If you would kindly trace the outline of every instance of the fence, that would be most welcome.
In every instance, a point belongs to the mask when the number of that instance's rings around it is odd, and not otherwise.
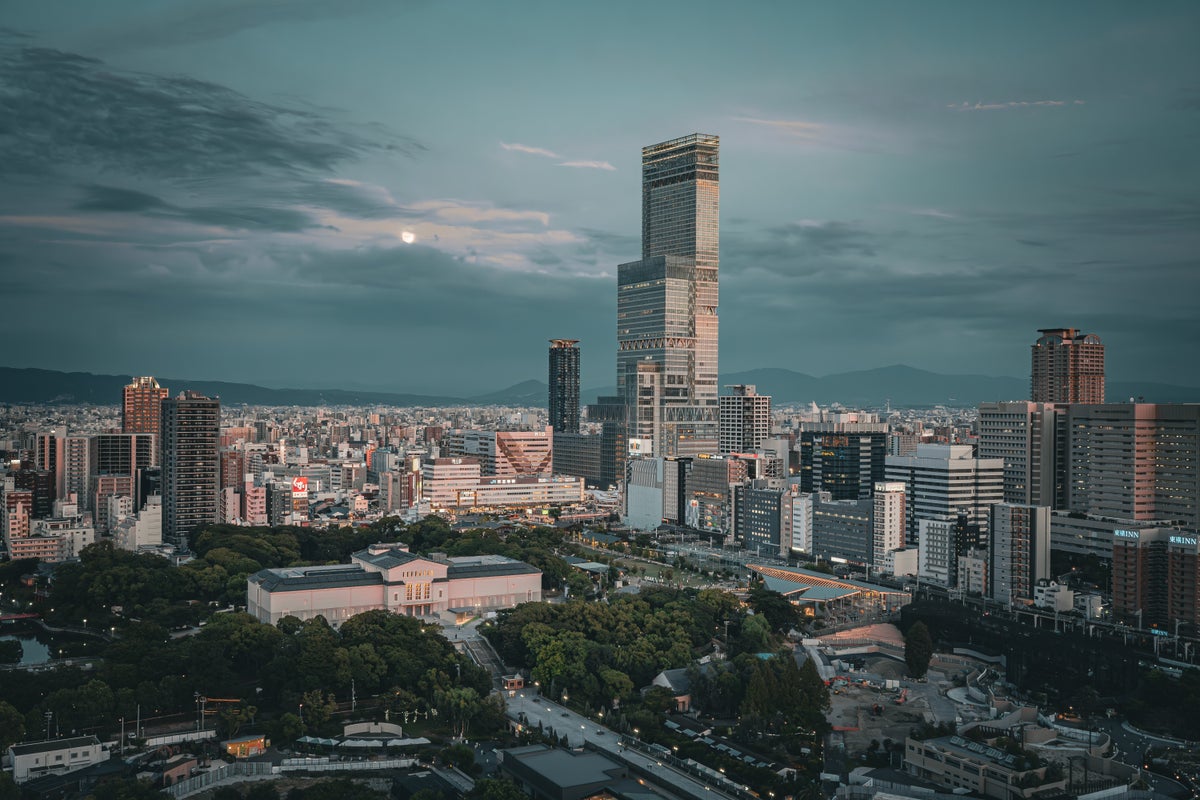
[[[268,777],[274,774],[274,766],[269,762],[237,762],[206,771],[180,781],[163,790],[174,798],[181,798],[196,793],[216,784],[240,778],[248,780],[257,777]]]
[[[374,761],[354,761],[332,762],[325,758],[312,759],[287,759],[278,767],[269,762],[236,762],[212,769],[180,781],[163,790],[174,798],[183,798],[222,783],[233,783],[246,780],[267,779],[285,773],[315,773],[388,770],[411,768],[419,763],[415,758],[390,759]]]

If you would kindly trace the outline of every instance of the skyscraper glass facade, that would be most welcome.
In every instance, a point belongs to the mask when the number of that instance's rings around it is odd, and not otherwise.
[[[718,398],[718,274],[719,227],[718,136],[695,134],[643,148],[643,260],[621,265],[618,270],[618,390],[626,406],[630,437],[652,439],[655,455],[689,455],[716,451]]]
[[[579,387],[580,365],[580,351],[577,345],[578,340],[564,339],[553,339],[549,352],[549,422],[556,433],[578,433],[580,426],[580,402]]]

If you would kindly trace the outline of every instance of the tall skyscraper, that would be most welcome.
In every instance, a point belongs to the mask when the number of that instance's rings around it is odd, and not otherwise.
[[[1104,403],[1105,383],[1104,346],[1096,334],[1083,334],[1072,328],[1038,329],[1041,335],[1032,347],[1031,400],[1036,403]]]
[[[580,351],[577,345],[579,340],[567,339],[552,339],[549,351],[549,422],[555,433],[578,433],[580,426]]]
[[[719,397],[719,453],[723,454],[751,452],[760,447],[770,434],[770,420],[771,400],[770,396],[758,395],[754,385],[735,385],[730,387],[734,394]]]
[[[218,521],[219,474],[220,401],[191,391],[186,391],[174,398],[165,398],[161,404],[163,539],[179,547],[186,547],[188,535],[196,526]]]
[[[617,307],[617,386],[626,410],[627,438],[652,439],[655,456],[683,456],[715,451],[718,443],[718,299],[719,227],[718,136],[694,134],[643,148],[642,260],[619,265]]]
[[[160,404],[169,394],[168,389],[160,386],[154,377],[147,376],[134,378],[123,390],[122,421],[122,432],[127,433],[151,433],[156,435],[160,433]]]

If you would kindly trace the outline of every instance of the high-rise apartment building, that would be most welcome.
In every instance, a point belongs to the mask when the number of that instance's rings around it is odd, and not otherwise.
[[[1063,424],[1065,407],[1053,404],[1019,401],[981,403],[978,408],[979,416],[978,454],[980,458],[999,458],[1004,460],[1004,502],[1031,505],[1042,505],[1060,508],[1064,499],[1063,471],[1065,432]]]
[[[874,485],[873,500],[873,537],[872,560],[876,569],[882,569],[887,553],[904,547],[906,539],[905,533],[907,520],[905,511],[906,495],[906,484],[899,482],[881,482]]]
[[[580,352],[577,339],[552,339],[549,351],[549,422],[555,433],[578,433],[580,426]]]
[[[1039,580],[1050,578],[1050,511],[1049,507],[1001,503],[991,507],[991,534],[989,558],[990,574],[987,582],[993,599],[1010,604],[1031,603],[1034,597],[1034,588]]]
[[[643,148],[642,260],[619,265],[617,307],[617,392],[626,408],[626,437],[653,441],[653,454],[661,456],[684,456],[716,451],[718,441],[718,333],[719,201],[718,160],[719,138],[713,135],[693,134]]]
[[[1065,510],[1124,520],[1163,521],[1194,531],[1200,528],[1200,404],[1161,404],[1127,403],[1098,405],[1073,404],[1065,410]]]
[[[1097,404],[1105,402],[1105,379],[1104,346],[1096,334],[1084,334],[1072,328],[1039,329],[1041,335],[1032,346],[1031,400],[1036,403],[1086,403]]]
[[[771,408],[771,396],[759,395],[754,385],[732,385],[732,394],[719,397],[719,451],[722,455],[751,452],[759,448],[770,434]],[[787,463],[783,469],[786,476]]]
[[[1003,500],[1003,459],[976,459],[972,446],[920,444],[914,456],[887,456],[885,466],[886,480],[904,482],[907,486],[906,512],[908,544],[919,544],[919,520],[955,519],[961,510],[966,512],[968,522],[987,527],[989,507]]]
[[[93,476],[114,474],[136,476],[138,471],[158,464],[158,444],[154,435],[147,433],[121,433],[119,434],[99,434],[92,437],[90,453],[91,472]]]
[[[127,433],[148,433],[156,435],[160,433],[160,404],[169,394],[168,389],[160,386],[154,377],[147,376],[134,378],[123,390],[122,419],[122,432]]]
[[[74,492],[81,500],[86,511],[91,472],[91,437],[66,434],[65,430],[59,429],[38,434],[36,442],[36,461],[38,468],[52,473],[54,477],[54,498],[64,498]]]
[[[220,418],[220,401],[187,390],[176,397],[162,400],[160,430],[162,453],[163,540],[186,549],[188,534],[198,526],[217,521],[219,513],[218,505],[220,466],[219,454]]]

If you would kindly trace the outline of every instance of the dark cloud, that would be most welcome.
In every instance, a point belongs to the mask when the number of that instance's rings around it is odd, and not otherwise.
[[[215,226],[232,230],[282,232],[297,232],[318,226],[309,213],[294,208],[280,207],[230,205],[185,207],[169,203],[159,197],[135,190],[99,185],[84,186],[84,197],[75,206],[76,210],[99,212],[136,213],[155,218],[176,220],[204,226]]]
[[[32,344],[20,357],[49,364],[57,352],[99,370],[118,353],[140,353],[147,366],[186,363],[189,373],[239,380],[255,380],[254,365],[269,364],[274,373],[311,386],[361,376],[366,363],[394,387],[469,393],[508,385],[543,374],[547,331],[585,340],[592,369],[600,368],[606,381],[612,369],[600,366],[611,357],[616,288],[610,281],[492,269],[419,245],[332,251],[273,245],[254,254],[235,246],[100,249],[84,246],[59,250],[60,258],[20,288],[24,297],[40,280],[56,286],[56,310],[74,321]],[[79,340],[77,330],[109,330],[108,344]],[[117,316],[129,324],[110,326]],[[0,275],[0,292],[10,289]],[[85,259],[91,269],[78,269]]]
[[[83,187],[85,196],[75,206],[75,210],[111,212],[141,212],[169,207],[161,198],[139,191],[108,186],[92,185]]]
[[[201,2],[183,3],[145,13],[132,23],[112,28],[89,38],[88,45],[101,49],[116,47],[156,47],[187,44],[222,38],[245,30],[278,23],[303,22],[332,18],[342,18],[373,9],[396,6],[391,0],[339,0],[333,3],[326,0],[205,0]]]
[[[1178,202],[1173,204],[1162,203],[1148,206],[1125,206],[1086,208],[1070,212],[1008,215],[997,217],[998,224],[1058,231],[1085,236],[1160,236],[1173,233],[1194,233],[1200,230],[1200,202]]]
[[[822,255],[839,255],[851,253],[864,256],[876,256],[873,236],[852,224],[835,221],[817,223],[801,222],[768,229],[766,233],[789,245]]]
[[[326,172],[369,151],[392,150],[411,153],[420,146],[401,137],[384,138],[337,123],[320,111],[260,103],[223,86],[183,77],[168,77],[112,71],[98,60],[52,49],[23,46],[12,40],[0,41],[0,120],[21,121],[0,128],[0,172],[39,173],[77,164],[121,174],[165,178],[244,178],[252,176],[296,177]]]

